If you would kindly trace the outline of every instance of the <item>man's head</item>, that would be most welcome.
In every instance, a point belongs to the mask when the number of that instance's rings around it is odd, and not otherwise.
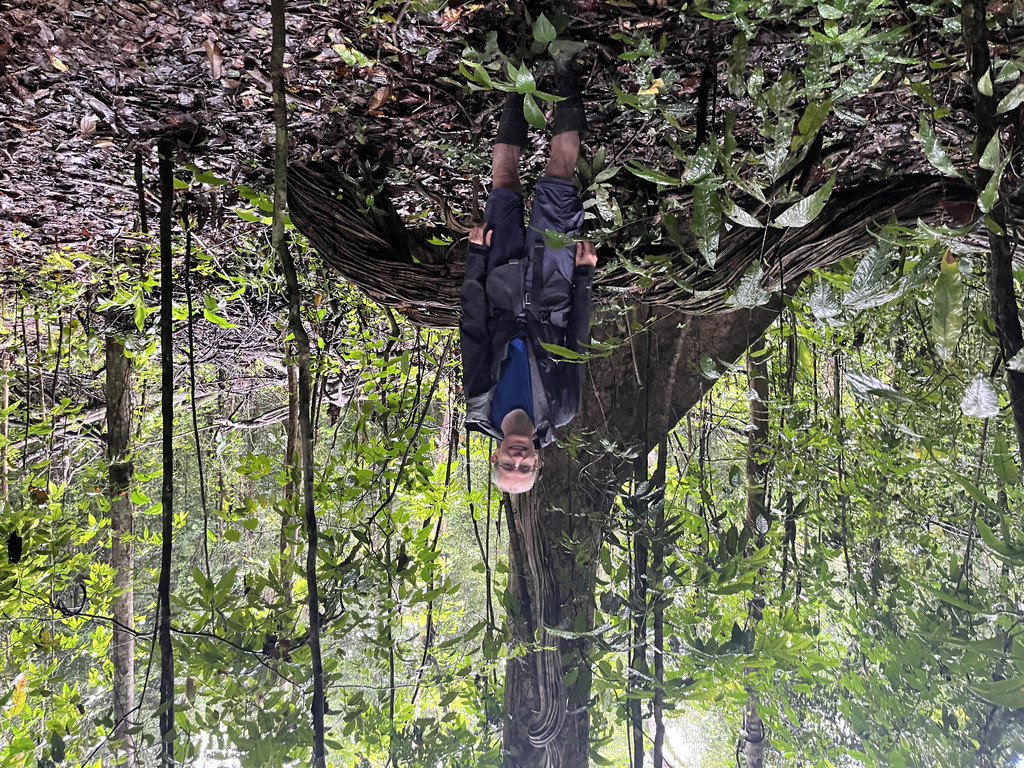
[[[491,458],[491,462],[494,467],[493,479],[498,488],[505,492],[519,494],[527,491],[533,486],[540,469],[541,462],[539,453],[533,444],[534,426],[528,415],[524,411],[517,409],[508,414],[502,421],[501,425],[503,436]]]

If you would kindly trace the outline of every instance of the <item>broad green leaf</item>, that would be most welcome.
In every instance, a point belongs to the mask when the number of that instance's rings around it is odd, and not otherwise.
[[[713,138],[699,147],[690,160],[686,168],[685,179],[687,183],[695,185],[703,183],[712,178],[715,173],[718,154],[717,142]]]
[[[728,196],[723,196],[722,200],[723,208],[723,212],[728,218],[741,226],[752,228],[763,228],[764,226],[760,221],[747,211],[741,208]]]
[[[628,160],[625,164],[625,168],[631,173],[640,178],[661,185],[666,185],[677,186],[681,184],[681,179],[667,175],[658,171],[649,168],[634,160]]]
[[[990,704],[1012,710],[1024,708],[1024,675],[1000,681],[985,681],[968,684],[967,687],[970,691]]]
[[[950,472],[950,476],[965,490],[972,499],[990,509],[998,511],[998,509],[994,502],[971,480],[965,476],[955,472]]]
[[[912,403],[912,400],[888,384],[877,378],[859,371],[851,370],[844,374],[848,385],[855,395],[862,398],[875,397],[902,403]]]
[[[827,281],[818,276],[807,300],[808,304],[815,318],[819,320],[827,320],[839,316],[842,312],[838,296],[832,285]]]
[[[900,286],[891,279],[892,261],[888,252],[875,246],[858,264],[851,282],[850,288],[843,298],[843,306],[848,309],[861,310],[883,305],[899,297],[901,293]]]
[[[727,80],[730,93],[737,98],[742,98],[746,93],[745,74],[749,53],[748,41],[745,34],[741,31],[734,38],[728,54],[727,67]]]
[[[541,346],[552,355],[554,360],[575,361],[587,360],[587,355],[574,351],[559,345],[541,342]]]
[[[932,303],[932,335],[937,355],[944,363],[951,357],[959,340],[963,324],[962,299],[962,279],[956,259],[948,249],[941,262],[941,270],[933,292]]]
[[[237,324],[232,323],[209,309],[204,307],[203,312],[204,318],[208,321],[226,329],[238,328]]]
[[[742,277],[736,291],[726,302],[728,306],[732,306],[749,309],[764,305],[771,299],[771,293],[762,287],[763,270],[759,263],[755,263]]]
[[[543,13],[542,13],[533,24],[533,35],[535,40],[542,43],[549,43],[553,41],[557,38],[557,31],[553,24],[549,21]]]
[[[815,136],[824,124],[831,111],[831,100],[826,100],[822,102],[812,102],[808,104],[798,123],[798,129],[801,143],[807,143]]]
[[[518,69],[513,63],[509,62],[508,66],[510,78],[512,79],[514,86],[516,92],[526,94],[536,92],[536,81],[531,71],[524,62]]]
[[[714,267],[717,260],[722,214],[717,192],[713,184],[698,184],[694,189],[694,211],[691,228],[697,241],[698,248],[709,266]]]
[[[986,146],[979,160],[979,164],[981,168],[994,172],[1000,169],[1000,138],[997,132],[990,140]]]
[[[982,94],[991,98],[994,94],[993,85],[991,74],[991,68],[982,75],[977,84],[977,90]]]
[[[524,100],[524,112],[527,122],[536,129],[543,130],[546,125],[546,120],[543,113],[535,101],[533,93],[526,93]]]
[[[961,404],[961,410],[967,417],[982,418],[992,418],[999,415],[999,400],[997,391],[992,381],[986,376],[979,374],[970,382],[965,391]]]
[[[922,581],[920,586],[944,602],[967,611],[973,614],[982,613],[982,608],[972,604],[966,600],[938,588],[926,582]]]
[[[720,378],[721,374],[716,363],[710,356],[705,353],[702,353],[699,360],[701,370],[704,376],[713,380]]]
[[[975,523],[982,541],[1002,560],[1011,565],[1024,565],[1024,549],[1017,549],[1012,547],[1004,541],[998,538],[989,526],[979,517],[975,521]]]
[[[923,114],[920,119],[918,135],[922,143],[925,155],[933,167],[941,173],[950,176],[958,176],[957,172],[949,156],[939,141],[935,132]]]
[[[1017,108],[1024,102],[1024,82],[1020,82],[999,102],[997,109],[997,114],[1003,114]]]
[[[1019,481],[1019,471],[1011,453],[1007,439],[1001,431],[996,431],[993,445],[992,460],[997,477],[1005,484],[1009,486],[1016,486]]]
[[[833,174],[825,185],[810,196],[806,197],[794,204],[780,215],[772,222],[772,226],[798,228],[803,227],[810,223],[819,215],[830,195],[837,175]]]

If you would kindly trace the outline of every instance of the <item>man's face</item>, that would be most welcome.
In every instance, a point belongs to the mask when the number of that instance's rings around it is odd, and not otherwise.
[[[519,435],[510,435],[502,441],[491,457],[491,461],[495,466],[495,479],[500,488],[510,493],[523,493],[532,487],[536,479],[540,465],[540,457],[534,446],[531,438]]]

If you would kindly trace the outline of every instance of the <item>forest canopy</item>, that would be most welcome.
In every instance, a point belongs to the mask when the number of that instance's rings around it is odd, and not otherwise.
[[[521,3],[391,2],[11,0],[0,9],[0,538],[0,764],[14,766],[594,766],[1020,766],[1024,760],[1023,528],[1024,346],[1018,303],[1024,77],[1021,3],[878,0]],[[466,431],[457,327],[467,231],[484,206],[495,126],[506,92],[521,93],[532,130],[524,164],[531,179],[542,173],[552,108],[553,54],[572,54],[582,78],[591,127],[576,174],[598,260],[591,344],[554,352],[586,365],[582,406],[529,494],[501,495],[490,479],[491,441]]]

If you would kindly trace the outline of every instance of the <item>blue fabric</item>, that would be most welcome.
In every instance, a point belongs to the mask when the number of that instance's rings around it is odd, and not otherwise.
[[[528,354],[524,336],[518,336],[509,343],[506,356],[503,360],[491,403],[491,423],[500,430],[503,418],[517,408],[523,409],[529,416],[531,421],[534,419],[532,389]]]

